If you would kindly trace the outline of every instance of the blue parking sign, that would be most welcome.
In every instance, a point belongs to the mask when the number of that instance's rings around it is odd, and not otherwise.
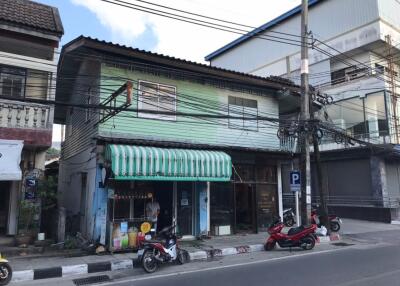
[[[290,174],[290,187],[292,192],[296,192],[300,191],[301,185],[301,179],[300,172],[298,171],[291,171]]]

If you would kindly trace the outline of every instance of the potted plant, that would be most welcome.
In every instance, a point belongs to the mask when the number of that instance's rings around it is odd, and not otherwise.
[[[33,240],[34,236],[36,235],[35,224],[36,224],[34,219],[37,213],[38,206],[33,201],[27,200],[23,200],[20,202],[19,223],[19,229],[18,233],[15,237],[16,245],[19,246],[26,246],[30,244]]]

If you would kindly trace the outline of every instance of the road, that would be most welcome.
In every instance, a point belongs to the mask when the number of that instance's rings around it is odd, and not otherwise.
[[[321,252],[293,251],[292,255],[284,257],[278,257],[266,260],[266,252],[238,255],[209,262],[195,262],[180,266],[166,266],[153,275],[144,274],[140,268],[132,270],[113,273],[111,277],[112,281],[100,284],[90,284],[95,285],[141,286],[172,285],[210,286],[217,285],[241,286],[262,285],[295,285],[354,286],[385,285],[400,285],[400,244],[399,239],[400,231],[392,231],[385,233],[372,233],[364,237],[370,241]],[[37,281],[25,285],[73,285],[70,278],[62,280],[53,280]]]

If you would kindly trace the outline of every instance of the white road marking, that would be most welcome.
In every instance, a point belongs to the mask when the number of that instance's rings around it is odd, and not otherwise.
[[[345,248],[326,250],[316,252],[312,252],[301,254],[297,254],[289,256],[279,257],[261,260],[235,264],[212,267],[207,268],[203,269],[190,270],[184,271],[165,274],[161,274],[149,276],[119,280],[111,282],[103,283],[100,285],[114,285],[117,283],[124,283],[129,282],[140,281],[165,277],[170,277],[200,272],[205,272],[214,270],[234,268],[244,266],[265,263],[272,262],[294,258],[298,258],[301,257],[334,252],[350,249],[349,247]]]

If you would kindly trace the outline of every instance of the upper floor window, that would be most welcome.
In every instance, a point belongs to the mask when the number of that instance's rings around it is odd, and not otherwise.
[[[154,113],[144,112],[139,111],[138,116],[144,118],[158,119],[165,120],[176,120],[176,115],[166,114],[162,114],[162,112],[169,112],[176,113],[176,87],[162,84],[147,82],[143,81],[139,81],[138,104],[138,109],[143,110],[154,111]]]
[[[5,97],[9,97],[18,98],[24,97],[25,88],[26,72],[24,69],[9,67],[0,66],[0,94]]]
[[[347,131],[345,132],[357,138],[376,138],[389,135],[389,128],[386,114],[385,99],[384,92],[378,92],[376,93],[368,94],[364,97],[354,97],[345,99],[338,101],[333,104],[325,107],[329,117],[336,126],[337,127]]]
[[[332,85],[334,85],[353,80],[366,76],[368,72],[368,68],[364,67],[360,68],[356,66],[351,66],[345,68],[334,71],[331,74],[331,79]]]
[[[258,129],[258,123],[257,119],[258,113],[258,105],[256,100],[241,98],[239,97],[229,96],[228,100],[229,106],[229,117],[236,117],[234,118],[229,118],[229,128],[238,129],[244,129],[248,130],[257,131]],[[254,120],[251,119],[254,118]]]

